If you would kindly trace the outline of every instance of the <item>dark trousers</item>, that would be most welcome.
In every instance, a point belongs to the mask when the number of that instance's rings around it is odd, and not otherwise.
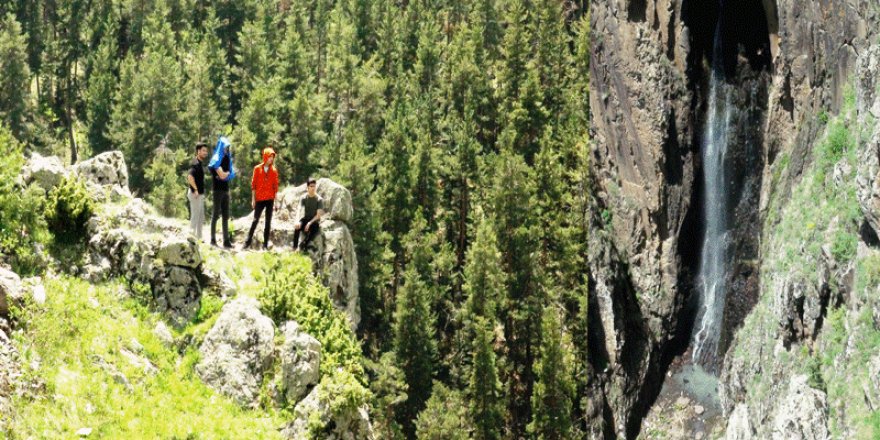
[[[254,218],[249,231],[246,242],[246,246],[249,246],[263,210],[267,211],[266,212],[263,246],[264,248],[268,245],[274,206],[274,200],[267,200],[263,201],[256,201]]]
[[[213,210],[211,226],[211,242],[216,243],[215,235],[216,223],[222,214],[222,225],[223,241],[224,245],[230,244],[229,230],[228,226],[230,197],[229,191],[215,191],[213,193]]]
[[[319,229],[318,222],[314,223],[305,234],[302,245],[299,244],[299,239],[301,232],[305,231],[306,226],[311,219],[304,217],[300,221],[300,229],[295,230],[294,234],[293,243],[294,249],[299,247],[304,249],[317,233]]]

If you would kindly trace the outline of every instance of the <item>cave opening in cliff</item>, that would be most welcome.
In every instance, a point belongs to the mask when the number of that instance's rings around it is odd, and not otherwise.
[[[695,0],[685,0],[682,6],[682,18],[689,29],[691,51],[688,56],[688,77],[693,94],[692,109],[698,129],[694,131],[694,143],[698,148],[693,210],[698,218],[684,225],[691,228],[680,243],[683,265],[689,269],[681,273],[692,278],[681,284],[690,288],[689,303],[681,317],[682,332],[692,336],[671,349],[681,351],[685,344],[694,362],[714,374],[719,373],[725,351],[733,335],[757,299],[759,285],[757,265],[760,225],[758,210],[763,164],[763,131],[776,29],[776,10],[774,0],[722,0],[718,2]]]

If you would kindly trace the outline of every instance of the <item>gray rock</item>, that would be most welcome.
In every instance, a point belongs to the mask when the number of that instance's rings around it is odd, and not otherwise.
[[[173,336],[170,330],[164,322],[159,321],[153,329],[153,333],[159,340],[164,346],[169,347],[173,346],[174,340]]]
[[[321,344],[312,336],[300,330],[298,323],[294,321],[287,321],[281,329],[284,336],[284,342],[280,349],[280,356],[282,373],[281,390],[285,395],[287,402],[297,402],[304,397],[310,388],[318,383],[320,378]]]
[[[67,174],[68,172],[58,157],[54,156],[44,157],[34,151],[19,175],[20,182],[25,185],[36,184],[47,192],[56,187]]]
[[[162,260],[167,264],[195,269],[202,263],[202,259],[199,250],[198,244],[193,236],[171,236],[161,243],[155,257]]]
[[[368,412],[366,407],[348,409],[333,415],[330,410],[329,397],[325,395],[320,384],[295,406],[293,413],[295,419],[285,427],[281,433],[283,437],[296,440],[308,438],[308,432],[309,422],[314,419],[323,423],[325,429],[321,431],[322,439],[327,440],[372,440],[376,438],[371,425]]]
[[[858,143],[858,163],[856,177],[856,191],[859,204],[867,222],[876,233],[880,234],[880,152],[880,124],[876,124],[870,138],[863,142]],[[876,70],[880,64],[880,46],[873,46],[860,60],[858,78],[860,78],[859,113],[859,119],[866,119],[869,115],[873,118],[880,118],[880,94],[875,92],[880,85],[880,75]],[[875,114],[873,108],[879,109]]]
[[[183,326],[194,318],[199,310],[201,297],[201,289],[197,275],[191,269],[175,266],[166,266],[157,270],[151,285],[154,305],[157,310],[165,314],[174,325]]]
[[[11,396],[18,380],[21,376],[20,360],[16,349],[2,328],[0,328],[0,414],[10,414],[11,408]],[[0,433],[5,432],[6,427],[5,425],[8,421],[6,417],[0,416]]]
[[[240,296],[224,306],[214,326],[208,333],[200,348],[201,359],[196,366],[196,371],[200,378],[213,389],[232,398],[243,406],[257,407],[258,395],[264,372],[271,366],[274,348],[274,326],[271,319],[261,314],[256,299]]]
[[[725,436],[725,440],[749,440],[755,437],[750,421],[748,410],[748,406],[745,404],[738,404],[730,416],[728,420]]]
[[[783,398],[777,409],[772,426],[772,438],[776,439],[797,440],[824,440],[830,438],[827,426],[827,406],[825,392],[809,387],[807,375],[798,375],[791,378],[787,394]]]
[[[128,173],[124,155],[119,151],[110,151],[98,155],[90,159],[78,163],[73,166],[71,170],[74,174],[82,178],[87,182],[100,187],[114,185],[128,188]]]
[[[20,277],[15,273],[10,270],[0,266],[0,317],[7,317],[9,313],[9,308],[12,301],[20,299],[23,294],[22,291],[22,285]]]
[[[353,214],[352,198],[349,190],[328,178],[321,178],[317,180],[316,189],[317,194],[324,199],[324,212],[333,219],[345,223],[351,222]],[[307,194],[306,184],[293,187],[289,187],[281,191],[278,197],[277,211],[283,220],[298,221],[304,214],[299,205],[300,199]]]

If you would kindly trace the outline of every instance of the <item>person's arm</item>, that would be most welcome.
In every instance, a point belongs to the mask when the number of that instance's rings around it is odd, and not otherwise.
[[[197,193],[198,189],[194,178],[192,174],[190,173],[191,174],[187,174],[187,181],[192,191],[192,192]]]
[[[218,176],[222,180],[226,180],[230,173],[229,172],[224,170],[223,168],[223,164],[225,163],[229,163],[229,160],[227,155],[221,162],[221,166],[217,167],[216,172]]]
[[[256,203],[255,199],[256,187],[255,187],[257,176],[258,169],[254,169],[252,176],[251,186],[252,192],[252,209],[255,209],[255,203]]]

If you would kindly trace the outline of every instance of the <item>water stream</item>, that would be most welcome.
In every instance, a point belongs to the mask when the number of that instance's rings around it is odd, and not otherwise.
[[[705,197],[703,209],[705,228],[698,275],[698,306],[692,341],[692,354],[694,362],[710,368],[716,361],[719,337],[721,332],[729,266],[728,254],[730,249],[729,226],[729,202],[730,183],[725,165],[727,156],[728,140],[732,117],[732,94],[725,82],[721,48],[720,20],[715,32],[706,121],[703,130],[703,144],[701,150],[703,164]]]

